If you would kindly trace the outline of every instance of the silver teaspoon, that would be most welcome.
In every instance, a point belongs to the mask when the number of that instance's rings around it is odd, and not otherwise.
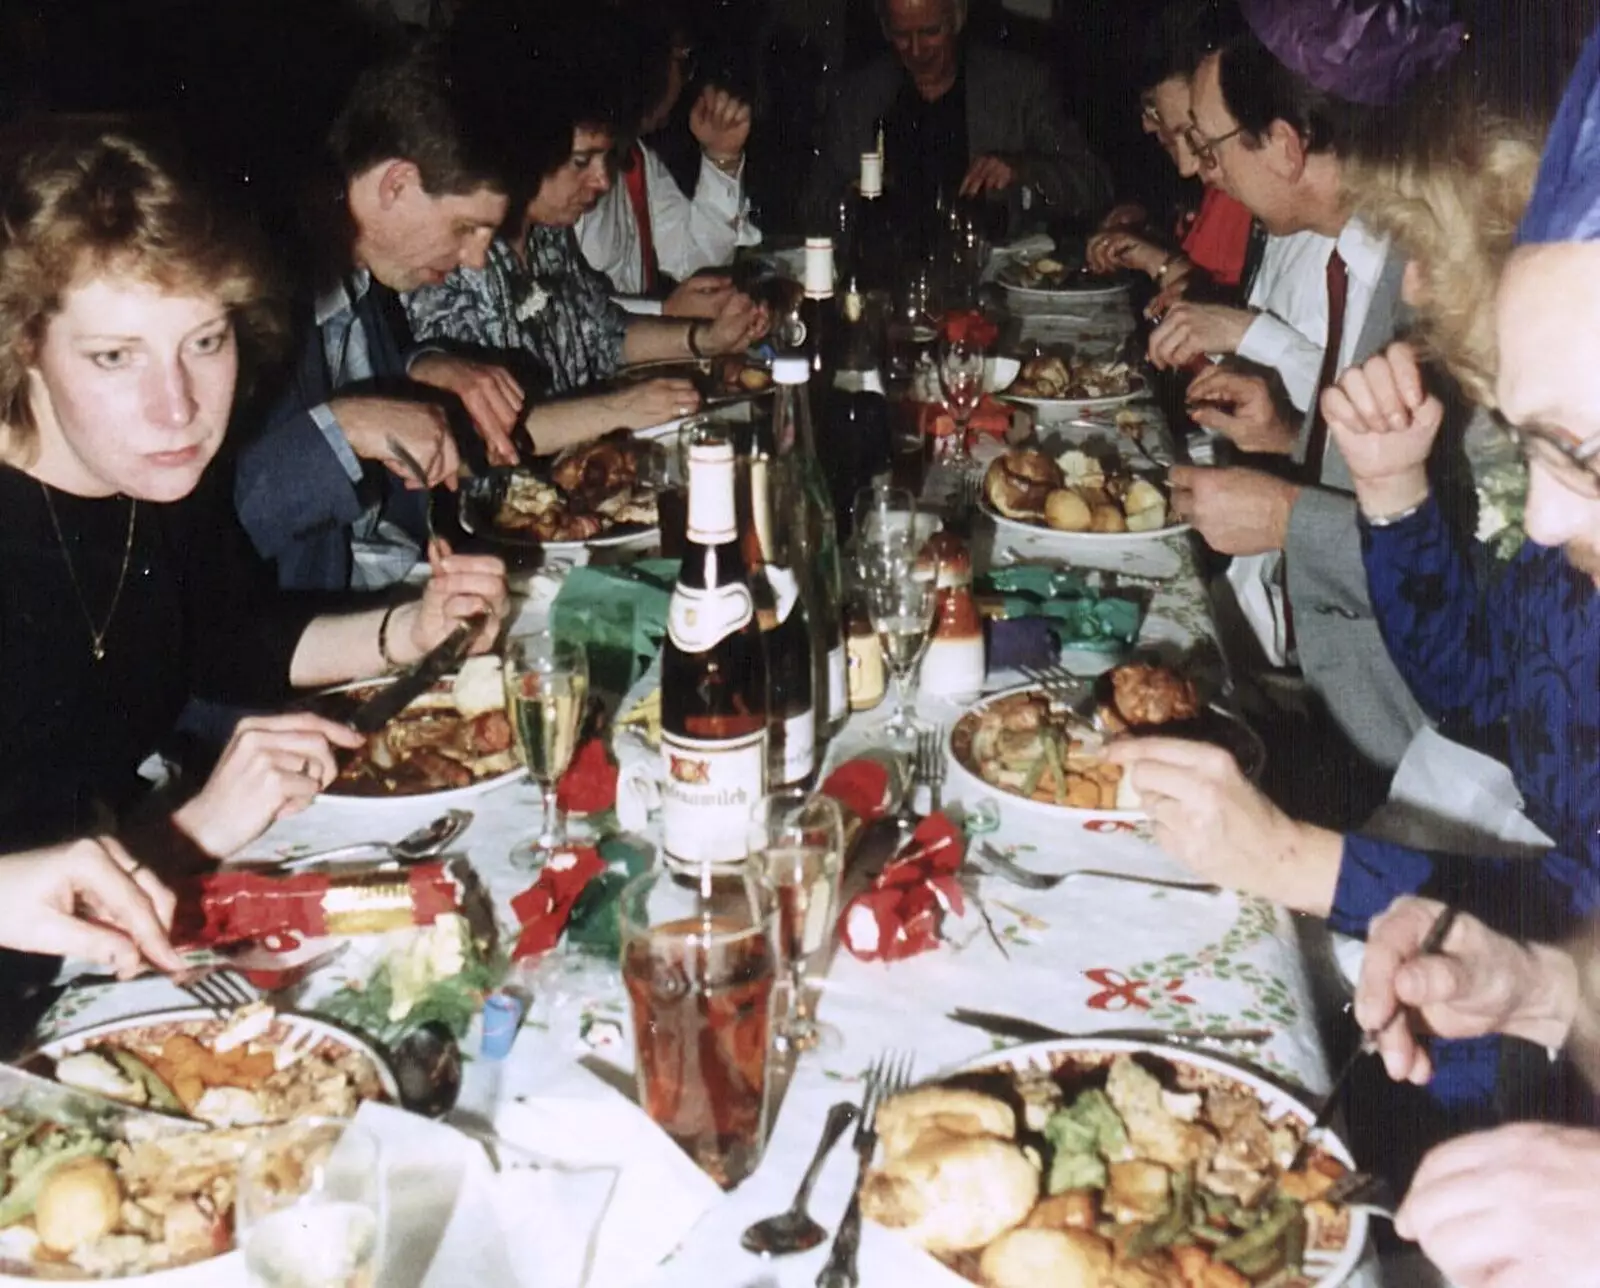
[[[437,856],[461,835],[474,819],[471,811],[453,809],[395,842],[366,842],[289,858],[276,865],[279,871],[299,871],[308,868],[368,858],[383,858],[398,864],[414,863]]]
[[[857,1107],[851,1102],[838,1102],[830,1109],[821,1139],[789,1209],[785,1212],[754,1223],[744,1231],[740,1244],[748,1251],[766,1257],[776,1257],[804,1251],[819,1245],[826,1237],[827,1231],[808,1214],[807,1207],[811,1192],[825,1159],[839,1139],[857,1117]]]

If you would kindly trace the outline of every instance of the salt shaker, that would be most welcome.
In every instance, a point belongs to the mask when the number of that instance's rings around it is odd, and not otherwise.
[[[945,530],[932,536],[924,547],[921,557],[937,580],[938,593],[930,641],[921,668],[920,691],[951,698],[974,698],[981,693],[985,675],[985,645],[980,617],[972,591],[973,572],[970,551],[958,535]]]

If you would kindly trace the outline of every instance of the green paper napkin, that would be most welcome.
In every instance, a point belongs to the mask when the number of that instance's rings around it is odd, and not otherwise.
[[[1000,599],[1002,618],[1043,617],[1050,619],[1062,648],[1103,647],[1108,644],[1131,644],[1137,639],[1143,618],[1142,603],[1113,595],[1103,595],[1090,587],[1081,573],[1049,566],[1021,564],[994,570],[977,582],[978,593]]]
[[[617,960],[621,953],[621,934],[619,916],[619,899],[621,891],[630,879],[649,870],[654,856],[650,849],[619,837],[614,837],[600,843],[598,851],[608,868],[589,882],[573,906],[565,933],[570,946],[589,955]]]
[[[551,609],[551,630],[582,643],[588,652],[591,688],[619,700],[656,657],[665,634],[668,605],[679,567],[676,560],[646,559],[623,565],[574,567],[567,575]]]

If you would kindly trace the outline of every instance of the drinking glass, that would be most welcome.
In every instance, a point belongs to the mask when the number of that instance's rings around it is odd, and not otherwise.
[[[567,845],[565,812],[559,808],[557,787],[574,754],[586,704],[589,678],[586,652],[577,642],[559,637],[547,629],[510,636],[504,651],[503,675],[509,716],[521,760],[533,780],[540,786],[543,799],[542,832],[536,839],[517,845],[511,853],[512,864],[535,871]]]
[[[238,1168],[235,1223],[249,1281],[256,1288],[375,1288],[384,1240],[385,1211],[380,1146],[372,1133],[345,1120],[307,1116],[271,1130],[247,1148]]]
[[[895,682],[895,708],[884,729],[898,739],[915,737],[919,727],[908,713],[915,705],[915,673],[929,639],[937,601],[937,582],[932,567],[921,567],[909,544],[898,546],[891,544],[877,548],[862,560],[861,573],[869,614]]]
[[[874,557],[873,552],[885,546],[911,546],[917,531],[917,506],[915,496],[908,490],[880,482],[859,490],[852,506],[852,525],[858,561]]]
[[[948,339],[941,342],[939,353],[939,374],[946,405],[955,422],[954,444],[946,458],[950,464],[964,468],[973,464],[969,441],[969,423],[982,398],[985,357],[982,348],[965,340]]]
[[[844,819],[838,803],[829,797],[789,789],[771,793],[753,807],[748,847],[757,873],[769,887],[775,907],[778,944],[790,979],[787,1012],[774,1030],[779,1050],[838,1049],[842,1042],[837,1030],[817,1022],[811,985],[820,985],[833,945],[843,867]]]
[[[777,971],[774,908],[769,890],[748,871],[688,874],[659,870],[635,878],[622,890],[619,901],[623,978],[633,1022],[639,1100],[649,1115],[713,1180],[730,1189],[758,1165],[766,1137],[772,1000]]]

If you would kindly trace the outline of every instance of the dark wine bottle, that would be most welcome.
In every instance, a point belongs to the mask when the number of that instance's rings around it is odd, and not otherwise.
[[[796,553],[803,546],[788,515],[794,511],[797,485],[791,460],[780,457],[774,438],[775,423],[756,416],[743,434],[738,471],[740,537],[747,565],[752,569],[752,591],[768,663],[768,783],[770,789],[807,785],[815,771],[817,746],[808,597],[802,591],[803,569],[796,567]],[[800,359],[778,359],[779,365],[804,366]]]
[[[834,355],[834,255],[832,239],[822,237],[807,237],[805,248],[805,261],[802,284],[804,293],[800,308],[800,324],[796,348],[807,360],[811,378],[826,383],[825,374]]]
[[[867,152],[860,155],[860,172],[851,222],[852,246],[846,270],[856,277],[863,291],[887,296],[894,288],[900,255],[899,240],[883,190],[883,156],[877,152]]]
[[[882,371],[881,347],[868,316],[865,299],[853,277],[841,296],[840,323],[832,385],[824,402],[825,411],[820,428],[820,443],[839,532],[848,534],[854,497],[875,477],[891,469],[892,453],[889,414]]]
[[[817,738],[819,748],[841,728],[848,715],[847,675],[842,622],[842,576],[837,529],[829,485],[816,449],[808,390],[808,367],[791,357],[774,363],[773,441],[781,459],[789,467],[784,476],[788,485],[782,513],[790,517],[796,548],[795,559],[808,612],[818,727]]]
[[[663,846],[668,862],[688,868],[741,863],[746,856],[750,810],[767,789],[768,691],[767,659],[751,586],[751,574],[740,545],[735,502],[735,457],[732,442],[709,434],[687,448],[689,501],[685,556],[670,602],[662,662]]]

